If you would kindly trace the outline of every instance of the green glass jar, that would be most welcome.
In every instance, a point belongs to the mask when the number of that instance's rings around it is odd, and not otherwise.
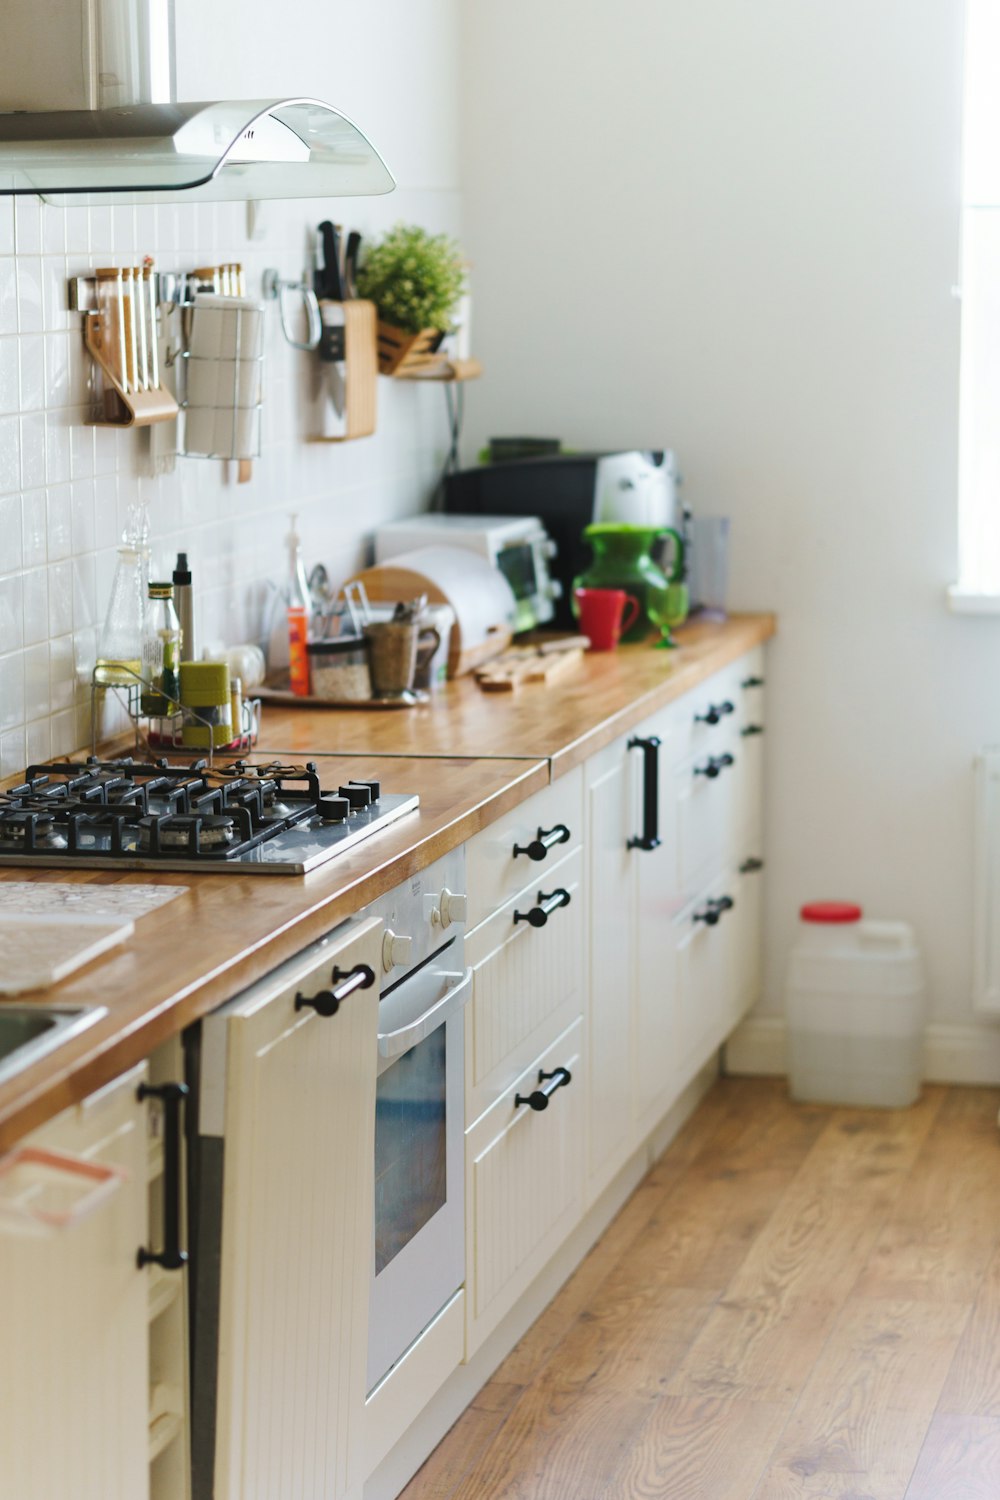
[[[573,583],[574,594],[577,587],[621,589],[638,600],[640,611],[635,623],[621,638],[625,642],[642,640],[648,635],[651,623],[658,627],[666,609],[670,587],[683,579],[684,557],[683,541],[674,529],[652,528],[612,523],[597,523],[587,527],[582,535],[593,549],[594,560]],[[652,558],[651,551],[655,544],[668,536],[674,541],[675,556],[671,574],[669,578]]]

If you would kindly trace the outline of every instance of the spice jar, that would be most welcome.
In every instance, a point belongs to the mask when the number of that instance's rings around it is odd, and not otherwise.
[[[362,636],[342,635],[334,638],[311,642],[307,647],[313,696],[330,701],[357,702],[370,700],[373,696],[368,657],[368,643]]]
[[[182,744],[194,748],[209,748],[229,745],[234,737],[231,713],[231,693],[228,664],[213,662],[180,662],[180,694],[182,706],[192,713],[186,713],[182,733]]]

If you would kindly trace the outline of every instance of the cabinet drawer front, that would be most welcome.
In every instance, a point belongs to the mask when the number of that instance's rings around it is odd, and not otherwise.
[[[743,776],[742,747],[738,744],[728,752],[732,757],[732,763],[720,769],[714,778],[703,773],[710,762],[703,756],[687,762],[675,771],[677,847],[677,873],[679,890],[689,897],[698,889],[708,873],[720,867],[728,851],[736,846],[738,834],[737,819]]]
[[[577,1014],[581,1004],[584,897],[581,850],[577,850],[550,870],[539,870],[538,882],[517,896],[485,922],[466,943],[466,958],[474,972],[473,998],[467,1012],[467,1122],[471,1124],[504,1092],[553,1035],[552,1018],[569,1003]],[[539,897],[550,897],[565,891],[570,901],[552,910],[543,926],[536,927],[523,918],[539,905]]]
[[[469,896],[469,929],[500,908],[512,896],[538,879],[547,879],[549,869],[580,841],[583,821],[582,769],[578,768],[536,794],[472,838],[467,845],[467,872]],[[514,848],[526,849],[538,840],[540,831],[549,834],[560,827],[568,829],[569,837],[551,846],[543,859],[534,860],[526,853],[514,854]]]
[[[583,1020],[579,1019],[547,1050],[467,1136],[469,1277],[467,1355],[471,1355],[519,1298],[579,1218],[582,1209],[585,1080],[582,1076]],[[515,1105],[515,1097],[530,1095],[539,1088],[539,1075],[561,1068],[569,1070],[571,1081],[555,1090],[546,1109],[537,1111],[526,1104]]]
[[[677,1083],[682,1089],[721,1044],[734,1023],[734,959],[739,928],[738,904],[740,896],[735,872],[729,871],[706,887],[678,921],[677,964],[677,1057],[680,1075]],[[729,898],[734,904],[713,924],[699,919],[719,898]]]

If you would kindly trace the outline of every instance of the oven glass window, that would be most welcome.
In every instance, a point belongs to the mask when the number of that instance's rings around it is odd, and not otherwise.
[[[446,1202],[446,1025],[442,1025],[400,1058],[378,1078],[375,1135],[375,1271],[377,1276]]]

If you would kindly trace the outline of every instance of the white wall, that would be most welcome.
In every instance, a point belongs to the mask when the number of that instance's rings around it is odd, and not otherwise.
[[[283,578],[287,512],[298,509],[308,563],[323,559],[336,580],[358,564],[377,520],[411,512],[424,504],[443,464],[448,432],[442,393],[380,379],[377,435],[337,447],[310,445],[316,360],[288,348],[269,314],[263,448],[250,484],[236,485],[235,465],[181,458],[174,473],[151,478],[147,435],[85,426],[90,361],[83,351],[80,318],[65,311],[65,279],[105,262],[129,264],[149,252],[165,270],[240,259],[257,294],[265,265],[297,277],[308,262],[310,229],[327,216],[375,234],[401,218],[457,233],[460,228],[457,151],[457,0],[388,0],[375,8],[334,0],[297,0],[282,13],[263,0],[207,5],[181,0],[177,8],[179,97],[319,96],[344,109],[368,132],[397,177],[398,191],[384,198],[268,204],[263,241],[249,243],[241,204],[129,209],[59,209],[27,199],[0,198],[0,776],[89,742],[89,692],[85,685],[106,608],[120,532],[128,506],[141,498],[151,509],[155,568],[170,570],[176,550],[187,547],[202,598],[203,634],[229,640],[258,638],[268,578]]]
[[[871,914],[907,918],[917,926],[928,962],[933,1018],[941,1024],[971,1021],[971,759],[981,743],[1000,740],[1000,624],[946,614],[943,590],[957,576],[956,499],[958,213],[962,7],[954,0],[698,0],[572,0],[497,0],[464,8],[465,237],[475,263],[475,344],[488,372],[470,408],[469,454],[488,433],[538,432],[584,446],[674,445],[694,509],[734,517],[732,603],[777,611],[781,622],[770,660],[767,1012],[779,1008],[782,965],[802,899],[831,895],[859,899]]]

